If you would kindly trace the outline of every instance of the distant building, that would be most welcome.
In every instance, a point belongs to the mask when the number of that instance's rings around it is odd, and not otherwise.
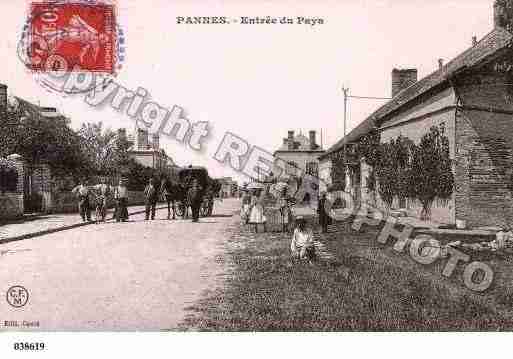
[[[236,181],[234,181],[232,177],[222,177],[217,180],[221,182],[221,186],[220,195],[224,197],[232,197],[237,196],[238,192],[238,185]]]
[[[294,131],[290,130],[286,138],[283,138],[283,143],[279,149],[274,152],[274,157],[278,158],[286,162],[285,175],[296,175],[300,176],[303,172],[314,176],[318,176],[319,168],[319,157],[325,152],[316,141],[316,131],[309,131],[309,137],[307,137],[302,134],[295,135]]]
[[[294,131],[290,129],[286,138],[283,138],[283,142],[280,148],[274,152],[274,157],[285,162],[285,169],[277,168],[273,172],[278,176],[294,177],[299,178],[306,174],[318,177],[319,173],[319,157],[325,153],[321,146],[316,142],[316,131],[309,131],[309,136],[307,137],[301,133],[295,135]],[[315,201],[317,198],[310,198],[310,194],[307,193],[308,197],[303,199],[306,202]],[[276,167],[283,166],[282,162]],[[318,194],[316,189],[315,192],[310,192]]]
[[[128,138],[133,144],[132,148],[129,151],[129,157],[133,159],[140,164],[151,168],[163,171],[172,167],[177,167],[171,157],[167,155],[165,151],[160,148],[160,140],[158,134],[154,134],[150,137],[148,130],[142,129],[137,124],[133,135],[129,135]]]

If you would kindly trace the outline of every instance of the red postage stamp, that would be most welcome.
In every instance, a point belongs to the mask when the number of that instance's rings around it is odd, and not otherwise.
[[[35,71],[85,71],[113,73],[115,64],[116,29],[115,10],[114,5],[101,2],[57,2],[32,2],[30,8],[29,29],[30,43],[29,54],[30,68]]]

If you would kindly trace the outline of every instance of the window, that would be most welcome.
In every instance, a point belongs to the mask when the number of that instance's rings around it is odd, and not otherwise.
[[[318,177],[318,163],[316,162],[308,162],[306,165],[306,173],[315,177]]]

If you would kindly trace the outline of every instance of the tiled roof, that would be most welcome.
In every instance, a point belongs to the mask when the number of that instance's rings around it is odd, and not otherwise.
[[[20,105],[21,106],[22,106],[25,111],[32,115],[36,115],[38,114],[46,118],[60,118],[64,117],[62,114],[57,111],[57,109],[49,107],[43,107],[33,104],[28,101],[15,96],[16,99]]]
[[[499,28],[495,28],[474,46],[468,49],[449,62],[440,69],[425,77],[414,84],[398,93],[394,98],[379,108],[368,117],[344,138],[339,141],[329,149],[325,153],[322,158],[341,149],[345,143],[354,142],[367,133],[385,117],[426,92],[443,83],[452,75],[460,71],[477,65],[498,51],[505,48],[512,43],[513,35],[505,29]]]

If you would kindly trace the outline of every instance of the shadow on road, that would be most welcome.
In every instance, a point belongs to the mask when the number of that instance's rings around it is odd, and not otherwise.
[[[212,215],[208,217],[210,218],[228,218],[233,217],[233,214],[216,214],[218,215]]]

